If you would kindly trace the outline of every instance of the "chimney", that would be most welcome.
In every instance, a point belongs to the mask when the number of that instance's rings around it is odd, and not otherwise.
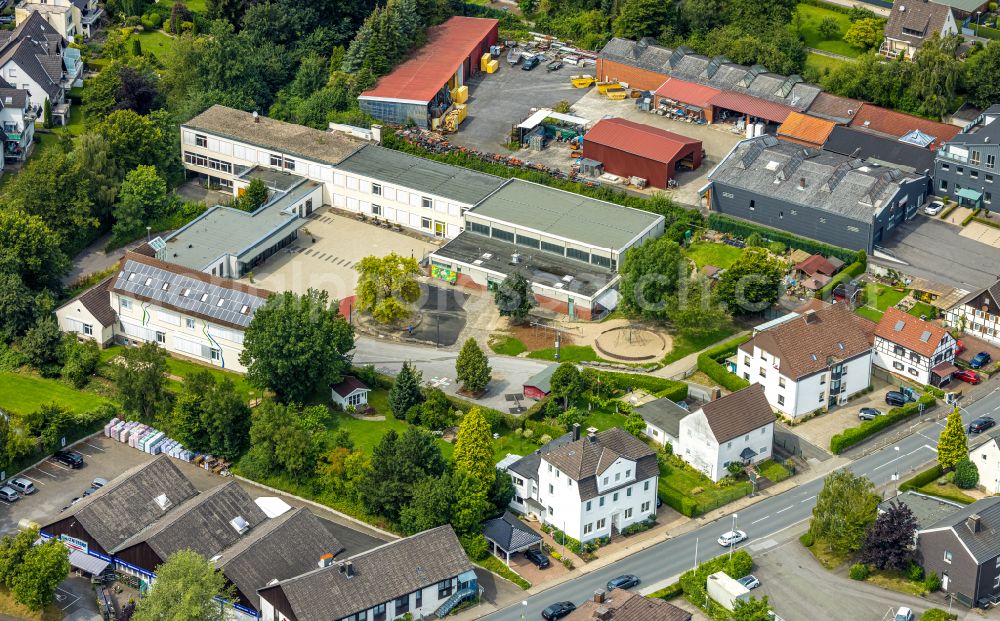
[[[605,591],[601,589],[598,589],[594,591],[593,597],[593,601],[598,604],[603,604],[605,600]]]
[[[344,563],[346,577],[350,579],[355,575],[355,572],[352,561],[349,560]]]
[[[323,568],[331,566],[333,562],[334,555],[329,553],[319,556],[318,567]]]
[[[372,124],[371,129],[372,137],[375,143],[381,145],[382,143],[382,131],[383,127],[379,124]]]
[[[574,423],[572,427],[573,429],[573,440],[576,441],[580,439],[580,424],[578,423]]]
[[[816,316],[815,310],[811,309],[806,311],[803,316],[806,324],[811,324],[815,323],[817,319]]]
[[[971,514],[966,520],[966,525],[971,533],[976,533],[980,532],[981,524],[981,518],[979,514]]]
[[[800,189],[805,189],[806,185],[806,181],[804,177],[800,177],[799,184]]]
[[[597,621],[609,621],[612,619],[613,615],[612,611],[607,607],[602,605],[595,610],[593,614],[593,618]]]
[[[588,439],[592,442],[596,442],[596,438],[597,428],[593,427],[589,427],[587,430],[588,434]]]

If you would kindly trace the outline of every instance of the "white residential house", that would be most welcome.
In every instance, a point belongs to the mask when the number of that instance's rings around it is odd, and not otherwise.
[[[990,494],[1000,494],[1000,440],[991,437],[988,441],[970,450],[969,459],[977,466],[979,474],[979,485]]]
[[[343,410],[348,406],[360,407],[368,404],[368,394],[370,390],[366,385],[357,378],[352,376],[347,376],[340,383],[331,386],[331,400]]]
[[[97,0],[23,0],[15,6],[15,21],[19,25],[29,18],[34,11],[40,14],[61,36],[69,41],[73,41],[77,35],[81,35],[86,39],[91,37],[103,13],[103,9]]]
[[[29,91],[15,88],[0,79],[0,129],[3,133],[3,160],[18,161],[23,161],[26,157],[34,135],[34,116]],[[4,164],[0,160],[0,168]]]
[[[950,379],[951,375],[958,370],[953,363],[956,349],[956,341],[947,330],[933,323],[920,319],[892,306],[886,310],[874,333],[874,364],[893,373],[923,384],[932,384],[936,386]]]
[[[737,374],[748,381],[762,384],[770,405],[791,419],[846,403],[849,397],[870,386],[874,323],[853,313],[843,304],[835,304],[820,310],[810,310],[795,318],[758,332],[739,347],[736,358]]]
[[[679,446],[674,446],[674,452],[715,482],[729,475],[728,466],[734,463],[744,467],[772,458],[773,434],[775,416],[761,385],[755,383],[748,387],[705,404],[700,408],[679,421]]]
[[[1000,347],[1000,279],[996,283],[982,290],[970,294],[946,312],[945,322],[948,327],[954,328]]]
[[[537,462],[534,478],[519,473],[518,463],[507,468],[513,479],[518,497],[511,504],[512,509],[537,515],[540,520],[561,530],[571,537],[581,541],[618,534],[621,529],[655,515],[659,469],[654,450],[621,428],[614,428],[599,433],[589,428],[587,437],[579,438],[579,427],[575,426],[573,436],[555,447],[526,456],[529,466]]]
[[[67,90],[76,86],[82,86],[82,76],[83,66],[78,49],[68,48],[66,42],[38,12],[33,12],[12,31],[0,31],[0,78],[15,88],[28,91],[36,118],[41,118],[45,100],[50,102],[54,122],[65,123],[68,119],[70,106],[65,96]]]
[[[893,59],[902,56],[911,60],[921,45],[935,35],[942,37],[959,32],[959,26],[950,6],[930,0],[902,0],[893,4],[885,26],[885,38],[879,49],[880,54]]]
[[[245,331],[256,310],[266,302],[271,293],[230,279],[211,276],[136,252],[128,252],[123,259],[118,274],[56,310],[57,319],[62,330],[76,333],[79,338],[91,338],[107,344],[110,330],[111,340],[128,345],[154,342],[171,352],[192,358],[205,364],[243,372],[247,370],[239,361]],[[108,295],[107,308],[103,304],[102,291]]]

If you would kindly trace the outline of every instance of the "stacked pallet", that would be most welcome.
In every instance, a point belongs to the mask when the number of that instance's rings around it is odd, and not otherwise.
[[[193,452],[185,449],[180,442],[167,437],[165,433],[147,425],[134,421],[126,421],[116,417],[104,426],[104,435],[138,450],[153,455],[164,454],[181,461],[190,462],[196,456]]]

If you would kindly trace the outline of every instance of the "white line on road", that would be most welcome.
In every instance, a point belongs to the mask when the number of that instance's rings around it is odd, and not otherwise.
[[[27,476],[26,474],[22,474],[21,477],[26,478],[33,482],[38,484],[39,485],[45,485],[45,483],[44,483],[39,480],[32,477]]]
[[[54,475],[43,470],[39,467],[37,467],[34,469],[41,473],[54,479],[57,478],[56,475]]]
[[[48,464],[67,471],[72,470],[60,464],[53,461],[49,461]]]
[[[805,503],[810,501],[816,498],[816,496],[814,495],[800,501],[800,503]]]
[[[786,507],[777,511],[776,510],[776,514],[781,513],[788,510],[792,508],[792,506],[787,506],[789,507]]]
[[[769,518],[771,516],[764,516],[764,517],[759,519],[752,522],[751,521],[751,525],[753,525],[763,521]]]
[[[938,452],[936,448],[926,444],[921,447],[922,448],[926,448],[930,450],[935,453],[937,453]]]
[[[91,444],[88,442],[84,442],[84,444],[102,452],[106,452],[104,451],[106,450],[98,446]]]

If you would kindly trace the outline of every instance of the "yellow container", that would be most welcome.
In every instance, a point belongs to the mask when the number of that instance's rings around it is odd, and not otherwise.
[[[451,91],[452,100],[456,103],[462,104],[466,102],[468,98],[468,87],[465,85],[463,85]]]
[[[457,123],[460,124],[466,119],[467,115],[467,105],[463,103],[456,103],[454,112],[457,116]]]
[[[606,90],[605,94],[609,100],[623,100],[626,98],[628,91],[620,87],[611,87]]]
[[[592,86],[594,84],[595,80],[593,76],[585,75],[575,75],[570,78],[572,86],[576,88],[584,88]]]
[[[492,59],[491,54],[487,53],[481,57],[480,67],[480,71],[488,72],[488,66]]]
[[[600,94],[607,94],[608,89],[620,87],[617,82],[597,82],[597,87]]]
[[[497,72],[499,65],[499,60],[492,60],[488,63],[486,71],[491,74]]]

